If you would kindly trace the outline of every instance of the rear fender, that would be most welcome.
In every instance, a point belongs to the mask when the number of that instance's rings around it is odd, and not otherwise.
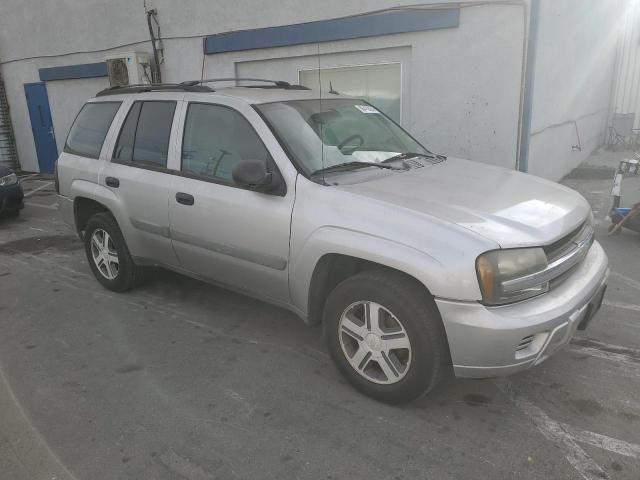
[[[127,215],[125,206],[120,198],[115,195],[113,191],[101,185],[83,180],[74,180],[71,185],[71,196],[75,200],[80,197],[95,201],[101,204],[110,211],[116,220],[126,239],[128,237],[127,232],[131,229],[131,225]]]

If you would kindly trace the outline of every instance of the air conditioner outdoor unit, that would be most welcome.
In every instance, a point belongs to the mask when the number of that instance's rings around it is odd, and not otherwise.
[[[151,71],[149,57],[148,53],[140,52],[124,52],[120,53],[112,54],[106,56],[106,60],[110,85],[113,86],[122,86],[138,84],[147,84],[151,83]]]

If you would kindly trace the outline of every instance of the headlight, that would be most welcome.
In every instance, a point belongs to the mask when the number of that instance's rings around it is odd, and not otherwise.
[[[543,272],[548,266],[546,254],[542,248],[528,248],[524,249],[496,250],[480,255],[476,262],[477,275],[484,303],[493,306],[516,302],[536,296],[546,292],[549,288],[548,281],[540,282],[536,274]]]
[[[5,186],[9,186],[14,185],[18,183],[18,178],[16,174],[15,173],[11,173],[11,174],[1,177],[0,178],[0,187]]]

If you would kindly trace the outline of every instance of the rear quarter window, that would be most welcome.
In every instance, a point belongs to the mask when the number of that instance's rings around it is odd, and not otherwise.
[[[64,148],[64,152],[92,158],[98,158],[108,131],[113,119],[122,102],[97,102],[95,103],[88,103],[83,106],[75,120],[71,128]]]

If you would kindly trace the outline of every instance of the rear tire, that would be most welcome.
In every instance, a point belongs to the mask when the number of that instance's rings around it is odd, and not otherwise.
[[[92,216],[87,222],[84,237],[85,250],[89,264],[97,280],[107,289],[118,292],[123,292],[133,288],[136,284],[139,272],[129,252],[125,241],[116,221],[110,213],[99,213]]]
[[[422,285],[403,274],[381,270],[361,272],[343,281],[330,293],[325,305],[323,317],[324,334],[331,356],[339,370],[354,387],[364,394],[390,404],[409,402],[425,394],[434,388],[450,370],[451,361],[444,326],[433,299]]]

